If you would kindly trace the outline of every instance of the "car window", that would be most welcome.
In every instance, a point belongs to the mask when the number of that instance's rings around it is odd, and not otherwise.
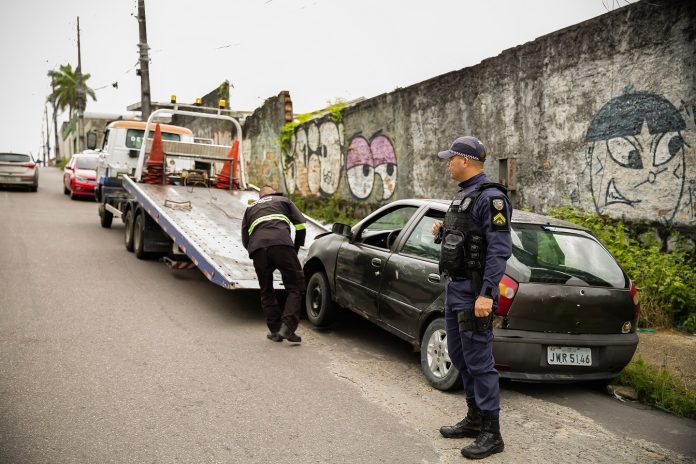
[[[140,149],[142,144],[143,134],[144,136],[144,130],[133,129],[129,129],[126,134],[126,147],[133,149]],[[172,133],[166,132],[161,132],[162,138],[163,140],[176,141],[180,141],[181,139],[180,135]],[[154,131],[149,131],[149,138],[154,137]]]
[[[512,256],[508,261],[511,277],[522,282],[553,283],[568,285],[625,288],[627,284],[625,275],[612,256],[595,240],[587,233],[570,229],[531,225],[515,224],[513,228],[512,239],[513,245]]]
[[[97,164],[97,157],[78,157],[76,163],[76,168],[79,169],[96,170]]]
[[[367,223],[362,227],[356,240],[358,242],[377,247],[387,249],[390,247],[396,237],[417,210],[417,206],[400,206],[392,209]]]
[[[11,162],[23,162],[21,163],[31,162],[31,156],[23,154],[7,153],[0,153],[0,161]]]
[[[434,242],[434,237],[432,234],[432,227],[435,222],[444,219],[445,212],[434,210],[429,210],[420,220],[402,248],[401,253],[410,255],[439,261],[440,249],[441,245]]]

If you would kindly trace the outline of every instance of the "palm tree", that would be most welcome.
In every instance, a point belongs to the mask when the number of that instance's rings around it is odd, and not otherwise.
[[[58,146],[57,117],[57,112],[61,112],[68,108],[71,119],[75,111],[83,112],[86,106],[86,102],[88,95],[96,102],[96,96],[93,89],[87,86],[86,81],[90,78],[90,74],[82,74],[79,69],[73,70],[71,64],[60,66],[58,71],[54,70],[50,70],[47,74],[51,79],[51,84],[52,92],[47,98],[51,104],[53,109],[53,116],[55,140],[55,147],[56,159],[60,158]]]

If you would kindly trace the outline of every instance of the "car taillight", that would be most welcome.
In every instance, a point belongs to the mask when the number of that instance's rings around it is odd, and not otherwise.
[[[629,293],[632,299],[633,307],[633,316],[634,326],[637,326],[639,316],[640,308],[639,295],[636,287],[634,283],[629,279],[630,287]]]
[[[499,287],[500,293],[497,306],[496,315],[501,316],[506,316],[508,313],[518,288],[518,283],[506,275],[503,275]]]
[[[37,163],[31,162],[27,163],[22,164],[23,167],[31,168],[35,168],[36,164]]]

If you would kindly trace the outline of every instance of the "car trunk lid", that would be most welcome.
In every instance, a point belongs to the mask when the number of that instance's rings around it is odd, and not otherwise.
[[[625,323],[633,321],[633,301],[628,289],[566,285],[555,285],[535,283],[521,283],[506,318],[506,328],[521,330],[560,333],[607,334],[627,332]]]

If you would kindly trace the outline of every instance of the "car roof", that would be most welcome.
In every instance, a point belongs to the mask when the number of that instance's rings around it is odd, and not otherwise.
[[[575,224],[571,222],[531,212],[513,209],[512,220],[512,224],[523,224],[544,225],[548,225],[556,227],[562,227],[587,231],[588,229],[579,225]],[[441,207],[437,209],[445,210],[451,204],[451,200],[437,199],[409,199],[405,200],[397,200],[397,202],[403,201],[412,204],[420,206],[427,203],[435,204]]]

